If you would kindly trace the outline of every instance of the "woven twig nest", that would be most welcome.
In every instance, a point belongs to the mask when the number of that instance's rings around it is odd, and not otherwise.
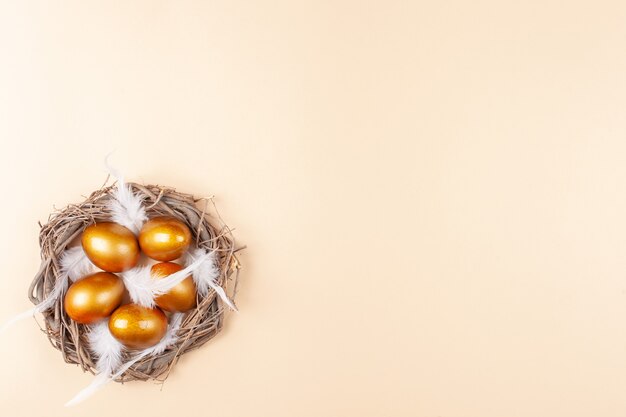
[[[191,195],[178,192],[173,189],[159,186],[128,183],[132,191],[144,198],[144,204],[148,217],[171,216],[183,221],[189,228],[196,246],[216,253],[216,264],[219,269],[217,283],[233,297],[237,290],[237,279],[240,265],[231,231],[222,221],[210,199],[196,199]],[[110,221],[111,215],[107,202],[114,197],[114,185],[93,192],[86,200],[79,204],[69,206],[50,215],[48,223],[42,226],[39,239],[41,250],[42,264],[29,289],[29,297],[34,304],[39,304],[49,296],[59,276],[61,256],[65,249],[74,244],[86,227],[97,222]],[[178,332],[178,339],[162,353],[146,357],[135,363],[117,378],[117,382],[156,379],[162,381],[166,379],[170,369],[181,355],[201,346],[218,333],[223,327],[225,309],[221,299],[211,290],[205,298],[198,295],[197,307],[185,314]],[[72,321],[64,311],[63,297],[59,297],[53,307],[44,311],[44,331],[54,347],[60,350],[66,363],[79,364],[83,370],[96,373],[96,360],[89,346],[87,335],[88,326]],[[131,352],[126,351],[122,354],[128,359]]]

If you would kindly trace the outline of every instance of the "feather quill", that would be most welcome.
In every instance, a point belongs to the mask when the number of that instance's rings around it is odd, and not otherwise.
[[[143,205],[143,198],[139,195],[133,192],[130,186],[125,183],[124,176],[108,163],[108,155],[105,159],[105,165],[110,174],[117,180],[117,186],[114,192],[114,198],[108,201],[108,206],[112,213],[112,220],[130,229],[133,233],[138,234],[141,228],[147,219],[146,211]]]
[[[113,374],[120,367],[122,360],[123,345],[112,336],[109,330],[107,321],[102,321],[90,327],[88,338],[91,350],[98,359],[96,365],[97,374],[91,384],[82,390],[73,398],[64,405],[68,407],[78,404],[88,398],[110,381]]]
[[[89,260],[81,247],[77,246],[65,250],[60,259],[60,270],[54,286],[47,298],[34,307],[16,315],[8,319],[0,328],[0,335],[14,324],[37,313],[41,313],[52,307],[68,288],[68,279],[74,281],[88,274],[93,271],[93,265]]]
[[[35,313],[37,313],[36,306],[27,310],[17,314],[11,317],[4,322],[0,328],[0,336],[2,334],[16,323],[23,320],[34,316]]]
[[[206,296],[212,288],[220,298],[234,311],[238,311],[232,300],[229,298],[224,290],[217,282],[219,275],[219,269],[215,261],[215,251],[207,251],[201,248],[195,248],[188,251],[185,257],[185,264],[190,265],[199,261],[199,265],[194,270],[192,276],[198,292],[202,296]]]

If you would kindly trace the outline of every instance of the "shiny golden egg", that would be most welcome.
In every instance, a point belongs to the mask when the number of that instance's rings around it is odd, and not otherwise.
[[[109,316],[121,303],[124,293],[125,288],[121,279],[114,274],[107,272],[99,272],[81,279],[72,284],[67,291],[64,301],[64,308],[69,317],[75,321],[84,324],[90,324],[105,318]]]
[[[189,228],[181,221],[172,217],[157,217],[147,221],[144,225],[139,234],[139,244],[143,252],[151,258],[160,261],[170,261],[179,258],[187,250],[190,245],[192,237]]]
[[[111,333],[118,341],[127,347],[133,349],[144,349],[155,345],[162,339],[166,332],[168,323],[166,315],[158,308],[149,308],[141,306],[137,304],[127,304],[121,306],[113,312],[109,320],[108,326]]]
[[[188,276],[166,293],[157,297],[154,302],[161,308],[170,312],[184,312],[196,307],[196,286],[191,276]],[[163,262],[152,265],[151,272],[152,276],[156,278],[164,278],[184,268],[181,265],[170,262]]]
[[[140,255],[139,246],[136,237],[129,229],[116,223],[110,222],[100,222],[87,227],[83,232],[81,240],[82,246],[87,256],[93,264],[99,268],[109,272],[121,272],[131,268],[137,264]]]

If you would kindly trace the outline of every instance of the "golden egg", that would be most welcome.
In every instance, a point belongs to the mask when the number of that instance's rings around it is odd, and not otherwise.
[[[112,335],[121,343],[127,347],[133,349],[144,349],[155,345],[162,339],[167,330],[167,316],[158,308],[151,308],[143,307],[137,304],[125,304],[114,311],[109,320],[108,326]]]
[[[166,293],[157,297],[155,301],[158,306],[166,311],[175,312],[184,312],[196,307],[196,286],[191,276],[189,276],[175,286]],[[152,276],[156,278],[164,278],[184,268],[181,265],[170,262],[163,262],[152,265],[151,272]]]
[[[172,217],[156,217],[146,222],[141,230],[139,234],[139,244],[143,252],[149,257],[159,261],[170,261],[180,257],[188,248],[192,239],[190,229],[181,221]]]
[[[125,288],[121,279],[114,274],[107,272],[99,272],[81,279],[72,284],[67,291],[64,301],[64,309],[70,318],[77,322],[85,324],[90,324],[107,317],[120,305],[123,297]]]
[[[138,243],[136,237],[129,229],[116,223],[108,222],[101,222],[89,226],[84,230],[81,240],[82,246],[87,256],[93,264],[99,268],[109,272],[122,272],[135,266],[139,259],[140,253]]]

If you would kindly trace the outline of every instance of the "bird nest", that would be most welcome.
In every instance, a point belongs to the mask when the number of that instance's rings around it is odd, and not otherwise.
[[[197,247],[215,252],[219,276],[216,281],[233,299],[237,291],[238,272],[241,266],[236,254],[237,250],[230,228],[225,225],[210,198],[198,198],[162,186],[128,183],[133,192],[143,197],[148,217],[169,216],[179,219],[188,226]],[[29,298],[36,305],[45,300],[50,294],[60,276],[60,258],[65,249],[75,244],[86,227],[97,222],[110,221],[111,215],[107,202],[113,198],[114,186],[110,185],[95,191],[83,202],[52,213],[47,224],[41,226],[39,238],[42,262],[39,270],[29,288]],[[212,289],[205,298],[198,295],[197,307],[186,313],[178,330],[176,342],[159,354],[148,356],[137,362],[115,379],[119,382],[155,379],[163,382],[180,356],[203,345],[222,329],[226,307]],[[52,307],[43,312],[44,322],[43,329],[52,345],[61,352],[65,362],[79,365],[85,371],[96,373],[96,360],[87,340],[88,326],[77,323],[68,317],[63,306],[63,297],[59,297]],[[123,352],[126,357],[131,353]]]

